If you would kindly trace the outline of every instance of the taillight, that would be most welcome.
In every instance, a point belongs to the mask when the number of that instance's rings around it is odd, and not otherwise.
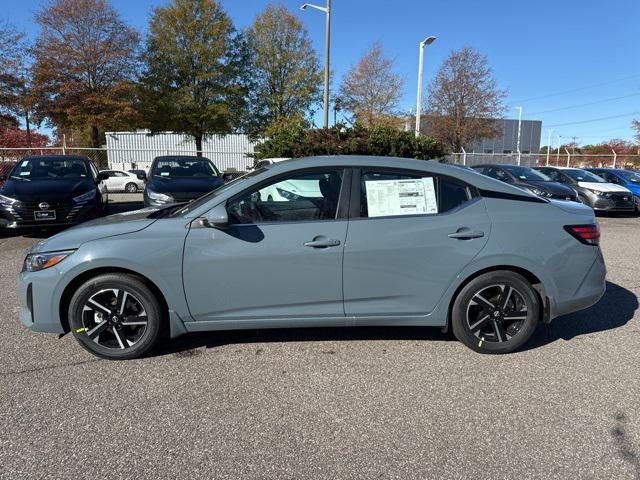
[[[564,229],[579,241],[584,244],[596,246],[599,245],[600,233],[599,224],[590,224],[588,225],[570,225],[564,226]]]

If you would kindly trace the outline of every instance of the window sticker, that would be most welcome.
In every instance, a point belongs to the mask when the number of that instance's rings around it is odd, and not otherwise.
[[[384,180],[365,181],[365,185],[367,197],[368,216],[373,217],[403,215],[433,214],[438,213],[434,181],[432,177],[418,179]]]

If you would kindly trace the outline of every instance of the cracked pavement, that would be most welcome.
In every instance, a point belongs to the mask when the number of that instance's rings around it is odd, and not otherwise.
[[[637,295],[640,290],[640,218],[601,218],[603,252],[608,266],[608,289],[603,301],[586,311],[565,317],[539,328],[532,342],[515,354],[504,356],[479,356],[434,328],[363,328],[218,332],[179,338],[145,359],[122,362],[103,361],[90,356],[70,337],[31,333],[18,324],[15,284],[25,249],[37,240],[37,236],[0,236],[0,324],[0,478],[100,478],[137,479],[212,478],[221,479],[262,478],[320,479],[353,478],[539,478],[640,479],[640,318]]]

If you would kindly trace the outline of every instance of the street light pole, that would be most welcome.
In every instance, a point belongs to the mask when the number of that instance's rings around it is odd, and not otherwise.
[[[546,166],[550,165],[549,164],[549,159],[551,146],[551,142],[553,129],[548,129],[548,142],[546,156]]]
[[[520,149],[521,135],[521,131],[522,113],[523,107],[522,106],[518,107],[517,107],[519,111],[518,123],[517,144],[516,150],[517,150],[518,157],[517,164],[520,165],[521,163],[521,154]]]
[[[419,137],[420,133],[421,107],[422,88],[423,78],[423,67],[424,47],[431,44],[437,38],[433,36],[429,36],[419,43],[419,49],[418,81],[417,93],[416,110],[415,133],[415,138]]]
[[[557,167],[559,163],[560,149],[561,144],[560,143],[561,136],[559,135],[557,135],[558,146],[557,147],[556,165]]]
[[[323,128],[327,130],[329,121],[329,91],[330,69],[330,24],[331,4],[331,0],[326,0],[326,7],[306,3],[300,6],[300,10],[305,10],[309,7],[324,12],[326,17],[325,46],[324,84],[323,101]]]

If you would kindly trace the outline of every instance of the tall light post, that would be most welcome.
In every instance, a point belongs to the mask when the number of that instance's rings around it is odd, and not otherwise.
[[[516,108],[519,110],[518,123],[517,144],[516,148],[518,156],[517,159],[517,164],[520,165],[521,163],[521,153],[520,149],[521,135],[521,131],[522,113],[523,107],[521,106]]]
[[[561,143],[560,145],[561,139],[560,141],[561,137],[560,135],[556,135],[558,144],[556,159],[556,165],[557,167],[559,163],[560,149]]]
[[[549,164],[549,160],[551,145],[552,135],[553,129],[548,129],[548,142],[546,156],[546,166],[550,165]]]
[[[301,5],[300,9],[305,10],[309,7],[321,11],[325,13],[326,17],[325,48],[324,84],[323,101],[323,128],[327,130],[329,121],[329,87],[330,65],[330,24],[331,0],[326,0],[326,6],[324,7],[307,3]]]
[[[431,44],[436,40],[436,36],[429,36],[419,43],[419,55],[418,78],[416,109],[415,134],[416,139],[420,134],[421,106],[422,89],[423,77],[423,65],[424,47]]]

